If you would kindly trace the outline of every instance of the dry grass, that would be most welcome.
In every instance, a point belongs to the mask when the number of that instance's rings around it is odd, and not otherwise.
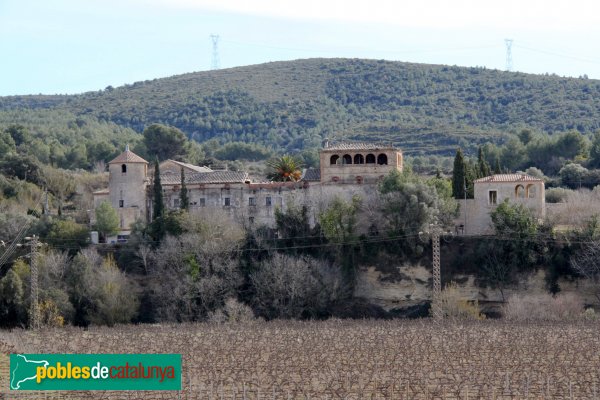
[[[22,352],[174,352],[183,354],[183,393],[147,392],[143,393],[107,392],[53,394],[50,398],[155,399],[361,399],[365,398],[416,399],[510,399],[595,399],[600,388],[600,325],[596,322],[540,324],[522,324],[488,321],[436,325],[430,321],[368,321],[333,320],[325,322],[277,322],[242,324],[200,324],[81,329],[67,328],[47,331],[36,334],[25,331],[2,332],[1,336],[7,344]],[[44,394],[29,392],[18,399],[44,398]],[[9,398],[18,398],[13,391]]]

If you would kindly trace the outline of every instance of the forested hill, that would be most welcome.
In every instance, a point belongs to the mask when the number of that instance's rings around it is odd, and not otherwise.
[[[76,95],[50,96],[22,96],[0,97],[0,121],[7,121],[6,113],[15,116],[14,110],[22,108],[50,109],[121,125],[141,132],[146,125],[157,122],[175,126],[199,142],[214,138],[222,142],[239,141],[264,144],[278,150],[292,151],[319,146],[323,137],[360,139],[394,142],[410,154],[428,153],[451,154],[459,144],[468,150],[487,140],[501,141],[506,132],[519,130],[526,127],[550,133],[578,130],[583,133],[590,133],[600,128],[600,80],[565,78],[552,75],[535,75],[484,69],[356,59],[308,59],[194,73],[148,81]]]

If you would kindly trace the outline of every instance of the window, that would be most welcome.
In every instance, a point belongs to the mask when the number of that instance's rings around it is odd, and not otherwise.
[[[364,158],[362,154],[356,154],[354,157],[354,164],[364,164]]]
[[[124,200],[119,200],[119,208],[123,208],[124,206]]]
[[[177,208],[180,207],[180,200],[179,198],[175,198],[174,200],[173,198],[173,207]]]
[[[126,164],[122,164],[121,167],[121,171],[124,175],[127,171],[127,166]]]
[[[267,198],[266,196],[266,200],[265,202],[266,206],[271,206],[272,204],[272,199],[269,195]]]
[[[497,203],[497,191],[495,190],[491,190],[488,192],[489,200],[489,204],[492,205],[496,205]]]
[[[117,243],[127,243],[128,239],[129,239],[129,235],[117,235]]]
[[[374,164],[375,162],[375,156],[372,154],[368,154],[366,157],[366,163],[369,164]]]
[[[387,155],[383,154],[379,154],[377,158],[377,164],[380,165],[386,165],[388,164],[388,160]]]
[[[256,206],[256,198],[254,197],[249,197],[249,206]]]
[[[230,198],[229,197],[225,197],[224,200],[224,206],[230,206],[231,204]]]
[[[206,205],[206,200],[205,198],[201,198],[200,197],[199,202],[200,207],[205,207]]]
[[[338,155],[332,155],[330,159],[330,165],[336,165],[338,163],[339,157]]]
[[[352,157],[349,155],[347,154],[343,156],[342,164],[352,164]]]

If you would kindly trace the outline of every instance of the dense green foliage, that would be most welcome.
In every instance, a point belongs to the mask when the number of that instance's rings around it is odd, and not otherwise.
[[[81,168],[90,169],[99,161],[108,162],[122,151],[128,142],[134,147],[141,141],[142,137],[131,129],[106,121],[100,121],[95,116],[77,115],[69,111],[50,109],[20,109],[18,110],[0,110],[0,131],[7,132],[0,135],[0,149],[12,147],[21,155],[33,157],[45,164],[50,164],[57,167],[69,169]],[[12,137],[12,142],[7,140],[7,136]]]
[[[119,218],[116,211],[109,202],[105,200],[97,207],[95,211],[96,221],[96,228],[104,240],[108,236],[113,235],[117,233],[119,228]]]
[[[600,128],[600,82],[595,80],[501,72],[496,70],[356,59],[308,59],[181,75],[71,96],[17,96],[0,98],[0,124],[20,123],[27,126],[35,139],[43,131],[54,131],[66,121],[75,125],[69,129],[82,130],[81,122],[111,129],[131,128],[138,132],[154,122],[177,127],[189,137],[201,142],[216,137],[220,143],[238,142],[259,144],[291,152],[317,147],[323,137],[366,139],[393,142],[413,154],[451,154],[458,145],[471,154],[486,141],[500,142],[506,140],[505,132],[518,130],[525,127],[550,134],[572,130],[588,134]],[[42,129],[39,119],[43,114],[48,126]],[[59,139],[61,146],[67,145],[66,141]]]
[[[302,165],[298,159],[289,155],[284,155],[267,161],[267,166],[269,169],[267,176],[271,181],[286,182],[290,181],[295,182],[300,180],[302,172],[301,171]]]

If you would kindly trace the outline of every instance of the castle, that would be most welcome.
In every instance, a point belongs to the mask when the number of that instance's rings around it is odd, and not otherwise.
[[[347,143],[331,144],[326,140],[320,152],[320,167],[303,169],[301,179],[297,182],[261,182],[252,180],[246,172],[217,170],[172,160],[162,161],[159,166],[165,204],[168,209],[180,209],[181,181],[181,169],[185,174],[185,183],[188,190],[189,212],[203,210],[220,210],[239,222],[248,225],[260,224],[273,225],[276,207],[283,208],[292,203],[306,205],[315,212],[324,209],[333,197],[338,196],[348,199],[355,195],[363,196],[375,193],[377,183],[393,170],[403,171],[403,153],[392,145],[379,145],[371,143]],[[124,152],[109,162],[109,188],[94,192],[94,207],[107,200],[118,212],[120,229],[116,236],[108,238],[109,242],[127,241],[132,225],[139,220],[146,222],[151,221],[152,201],[148,191],[152,183],[153,170],[149,173],[148,162],[131,151],[127,145]],[[475,181],[475,198],[461,202],[461,215],[456,222],[462,234],[487,234],[491,227],[489,214],[494,207],[506,198],[522,203],[531,208],[538,217],[543,217],[545,211],[544,182],[528,175],[495,175]]]

